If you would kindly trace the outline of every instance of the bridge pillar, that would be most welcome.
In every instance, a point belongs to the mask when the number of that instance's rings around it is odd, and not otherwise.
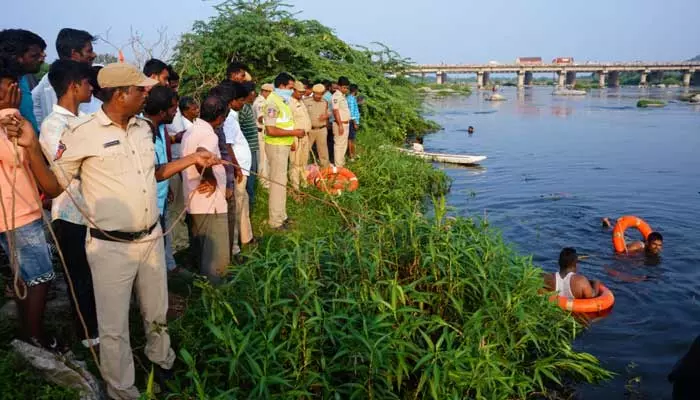
[[[682,78],[683,86],[685,87],[690,87],[691,77],[694,72],[695,71],[689,70],[685,71],[683,71],[683,80]]]
[[[619,87],[620,85],[620,72],[618,71],[610,71],[609,74],[609,87]]]
[[[642,70],[640,76],[640,82],[639,86],[642,87],[646,87],[648,84],[648,77],[649,71],[647,70]]]
[[[490,76],[490,72],[486,72],[486,70],[483,74],[483,83],[482,81],[483,87],[489,86],[488,85],[488,84]]]
[[[568,71],[566,74],[566,85],[571,85],[571,86],[575,85],[576,81],[576,72],[574,71]]]
[[[523,71],[518,71],[517,80],[517,88],[523,88],[525,85],[525,72]]]
[[[661,83],[663,80],[663,71],[652,71],[649,78],[652,84],[653,83]]]
[[[533,72],[529,71],[528,70],[525,74],[524,84],[527,86],[528,86],[532,85],[533,79]]]
[[[480,71],[478,71],[477,74],[477,89],[479,89],[483,88],[484,84],[484,72]]]
[[[599,71],[598,74],[598,81],[599,88],[603,89],[604,88],[606,87],[607,71]]]
[[[696,70],[691,79],[691,85],[696,86],[700,86],[700,70]]]
[[[557,72],[558,76],[558,81],[557,86],[562,87],[564,87],[566,82],[566,72],[562,70]]]
[[[436,80],[437,84],[444,84],[446,81],[447,74],[443,71],[438,71],[436,74]]]

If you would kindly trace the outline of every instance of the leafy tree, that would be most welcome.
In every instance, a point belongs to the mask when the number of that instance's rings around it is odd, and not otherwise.
[[[331,29],[314,20],[302,20],[296,19],[291,7],[278,0],[229,0],[215,7],[219,14],[208,21],[196,21],[191,33],[184,34],[177,45],[173,59],[177,69],[183,77],[182,92],[200,96],[224,78],[226,68],[229,62],[236,61],[245,63],[259,83],[270,82],[281,71],[292,73],[298,79],[305,78],[316,80],[326,79],[335,80],[341,76],[346,76],[354,83],[358,84],[362,93],[366,97],[363,126],[380,129],[392,139],[401,140],[410,132],[422,132],[434,127],[419,116],[419,103],[405,79],[390,79],[385,76],[391,73],[401,72],[410,62],[383,45],[377,43],[378,50],[348,45],[337,37]]]

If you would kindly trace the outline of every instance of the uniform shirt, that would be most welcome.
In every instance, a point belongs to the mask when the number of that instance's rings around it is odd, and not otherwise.
[[[333,95],[332,100],[333,104],[332,105],[333,111],[339,110],[339,115],[341,119],[340,123],[344,123],[350,120],[350,112],[347,101],[346,96],[338,89]]]
[[[335,119],[332,106],[332,101],[333,95],[330,91],[326,91],[324,94],[323,98],[326,102],[328,106],[329,118],[328,122],[332,124],[335,120]]]
[[[166,125],[167,131],[173,140],[171,140],[171,156],[173,160],[179,159],[181,156],[181,143],[174,142],[174,137],[181,132],[184,132],[192,126],[192,122],[183,116],[178,108],[175,116],[171,124]]]
[[[226,185],[226,173],[223,165],[216,165],[211,168],[217,183],[216,191],[209,197],[205,194],[201,194],[196,191],[201,179],[201,175],[195,166],[190,166],[184,170],[183,179],[183,192],[186,199],[190,199],[187,206],[187,211],[191,214],[223,214],[227,213],[227,202],[225,197]],[[184,136],[182,142],[182,156],[184,157],[196,152],[199,147],[204,148],[218,157],[221,157],[217,135],[211,125],[207,122],[201,119],[197,119],[194,123],[192,129],[187,131]]]
[[[307,108],[303,102],[303,101],[292,98],[289,105],[292,111],[294,121],[295,125],[295,129],[303,129],[307,134],[311,129],[311,122]]]
[[[53,111],[53,107],[57,102],[57,97],[54,89],[51,85],[47,73],[42,78],[37,85],[31,92],[34,115],[39,125],[43,125],[43,120]],[[102,102],[92,95],[90,102],[80,104],[79,109],[80,112],[86,114],[91,114],[97,111],[101,108]]]
[[[101,109],[95,113],[81,120],[64,133],[59,144],[52,169],[64,187],[75,177],[79,177],[89,216],[99,228],[109,231],[136,232],[148,229],[158,221],[159,215],[157,204],[153,136],[148,122],[138,117],[133,117],[128,121],[126,131],[113,122]]]
[[[237,162],[242,169],[242,173],[248,177],[251,164],[252,164],[252,155],[246,139],[240,127],[239,120],[239,113],[231,109],[224,123],[224,130],[226,143],[232,146]],[[243,149],[243,142],[245,142],[245,149]],[[235,149],[238,144],[239,150]]]
[[[261,95],[258,95],[253,104],[253,110],[255,114],[255,118],[257,127],[260,130],[264,128],[264,124],[258,121],[260,116],[264,116],[264,106],[266,102],[266,98]]]
[[[250,104],[246,104],[239,113],[239,124],[242,132],[246,139],[251,151],[254,152],[259,150],[258,136],[255,112]]]
[[[0,126],[0,179],[0,185],[3,190],[1,201],[8,215],[6,215],[9,226],[5,226],[5,218],[0,217],[0,232],[4,232],[12,227],[12,218],[10,214],[12,209],[12,191],[15,190],[15,219],[14,227],[18,228],[33,222],[42,217],[41,204],[37,201],[38,195],[38,190],[32,174],[25,171],[31,171],[25,150],[20,147],[20,159],[23,163],[23,170],[17,170],[15,186],[11,186],[15,167],[15,155],[13,143],[8,139],[4,128]],[[5,109],[0,111],[0,117],[16,113],[18,109]],[[4,213],[0,208],[0,214]]]
[[[350,113],[350,119],[356,122],[358,126],[360,122],[360,114],[357,99],[354,95],[350,94],[349,93],[346,97]]]
[[[312,128],[321,128],[327,125],[326,119],[322,120],[320,118],[328,113],[328,103],[324,100],[316,101],[311,97],[303,100],[308,112]]]
[[[20,113],[22,116],[30,122],[34,130],[38,136],[39,130],[39,126],[36,118],[34,114],[31,90],[28,77],[29,76],[25,75],[20,78],[18,84],[21,95],[21,99],[19,107]]]
[[[293,130],[293,114],[291,108],[282,97],[273,92],[268,97],[264,105],[264,114],[263,121],[266,126],[278,126],[278,120],[281,115],[284,115],[274,100],[277,100],[285,103],[289,109],[291,116],[289,114],[291,127],[287,130]],[[281,145],[291,146],[295,141],[295,136],[272,136],[266,135],[265,140],[266,144]]]
[[[70,124],[74,123],[80,118],[86,116],[79,111],[79,115],[75,116],[72,112],[56,104],[52,106],[52,112],[42,121],[39,141],[45,156],[49,161],[53,162],[58,150],[60,141],[64,132],[68,129]],[[52,221],[58,219],[81,225],[87,225],[87,221],[76,206],[67,193],[64,192],[52,200],[51,216]],[[81,192],[79,180],[73,179],[66,189],[83,210],[87,208]]]

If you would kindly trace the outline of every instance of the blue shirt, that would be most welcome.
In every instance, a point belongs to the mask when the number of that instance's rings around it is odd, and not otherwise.
[[[26,75],[21,77],[18,83],[21,95],[21,100],[19,108],[21,115],[27,120],[31,123],[38,136],[39,133],[39,127],[36,118],[34,114],[34,107],[32,98],[32,94],[27,76]]]
[[[165,136],[165,128],[162,124],[158,126],[158,134],[155,141],[155,159],[156,169],[159,166],[168,163]],[[166,179],[157,183],[157,202],[161,216],[163,215],[167,200],[169,188],[169,180]]]
[[[332,106],[332,95],[330,91],[326,91],[323,97],[323,99],[327,101],[329,112],[329,123],[333,123],[335,119],[334,120],[334,116]]]
[[[350,113],[350,119],[355,121],[358,126],[360,122],[360,114],[358,105],[356,97],[354,95],[348,94],[346,97]]]

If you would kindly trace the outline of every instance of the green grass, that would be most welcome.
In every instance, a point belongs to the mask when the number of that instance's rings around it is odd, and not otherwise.
[[[666,105],[666,102],[662,100],[654,99],[640,99],[637,103],[637,107],[641,108],[654,107],[662,107]]]
[[[596,381],[610,376],[591,355],[574,351],[570,343],[580,328],[576,321],[537,293],[542,285],[541,272],[528,257],[517,256],[484,221],[449,217],[441,196],[450,185],[444,175],[426,163],[381,145],[379,133],[362,131],[363,157],[349,166],[362,182],[358,191],[331,199],[338,207],[307,198],[300,203],[289,202],[288,213],[294,221],[294,231],[284,235],[268,232],[244,265],[233,267],[230,282],[215,288],[206,283],[197,284],[203,295],[171,329],[181,360],[180,396],[205,399],[244,398],[429,398],[522,399],[534,392],[546,392],[564,382]],[[253,224],[260,229],[266,212],[265,198],[260,193]],[[426,194],[437,200],[425,205]],[[428,210],[435,218],[423,217]]]

